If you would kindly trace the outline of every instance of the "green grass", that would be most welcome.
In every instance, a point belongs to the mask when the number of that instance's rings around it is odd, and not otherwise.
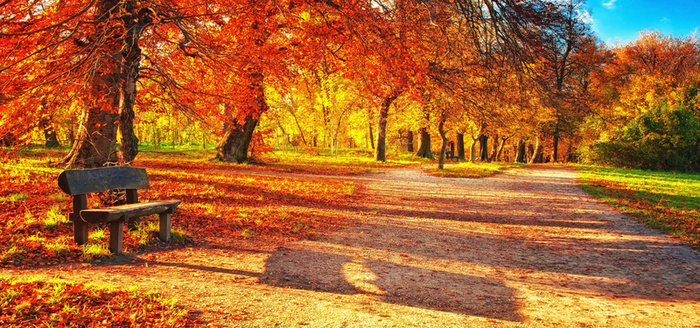
[[[58,204],[54,204],[47,212],[43,224],[45,228],[53,228],[61,224],[65,224],[69,222],[66,216],[60,212],[61,210]]]
[[[689,243],[696,248],[700,248],[700,173],[663,172],[639,170],[610,168],[590,166],[576,166],[582,187],[593,196],[599,198],[652,227],[660,229]]]
[[[312,153],[296,151],[276,151],[262,155],[257,159],[263,165],[269,168],[287,171],[320,174],[355,175],[368,173],[391,167],[403,167],[417,165],[426,162],[409,154],[391,154],[387,156],[387,162],[377,162],[371,154],[367,152],[357,150],[355,151],[341,151],[337,154],[332,155],[328,152],[321,151]]]
[[[110,257],[111,253],[106,245],[89,242],[81,246],[83,250],[85,257],[86,262],[89,262],[91,259],[105,257]]]
[[[491,176],[508,169],[516,167],[524,167],[528,164],[496,162],[488,163],[477,162],[477,163],[468,162],[450,165],[446,165],[442,171],[436,168],[429,168],[429,174],[440,177],[459,178],[478,178]]]
[[[29,197],[26,193],[22,192],[19,193],[11,194],[5,197],[0,197],[0,202],[3,202],[14,203],[21,200],[25,200],[29,199]]]

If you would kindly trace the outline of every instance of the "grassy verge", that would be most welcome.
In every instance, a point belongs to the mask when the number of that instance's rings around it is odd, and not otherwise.
[[[669,172],[661,172],[588,166],[576,166],[579,174],[582,187],[593,196],[601,199],[653,227],[664,231],[686,241],[696,248],[700,248],[700,174]]]
[[[266,168],[292,172],[316,174],[345,175],[358,175],[394,167],[403,167],[421,164],[421,160],[407,155],[398,155],[388,156],[387,162],[377,162],[370,153],[360,151],[348,152],[347,151],[332,155],[327,153],[317,152],[286,152],[278,151],[262,155],[259,159],[260,164]]]
[[[508,169],[516,167],[522,167],[527,166],[526,164],[497,162],[489,163],[479,163],[466,162],[452,165],[446,165],[443,170],[439,170],[436,168],[432,168],[428,171],[431,175],[439,177],[460,178],[478,178],[491,176]]]
[[[16,281],[0,278],[0,324],[4,327],[62,327],[66,326],[87,327],[117,326],[179,327],[186,326],[190,327],[205,326],[203,322],[193,318],[189,312],[174,305],[174,301],[161,298],[157,295],[140,293],[133,291],[113,290],[80,284],[72,284],[57,280],[47,282],[36,280],[24,280]]]

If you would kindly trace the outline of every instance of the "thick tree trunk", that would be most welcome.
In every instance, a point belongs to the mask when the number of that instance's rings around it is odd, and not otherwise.
[[[558,158],[559,156],[558,152],[558,148],[560,135],[558,128],[556,128],[553,137],[552,149],[553,147],[552,154],[552,162],[555,163],[559,163]]]
[[[403,92],[399,90],[395,90],[391,95],[385,98],[382,103],[378,114],[377,127],[377,139],[375,153],[375,160],[377,161],[386,162],[386,134],[388,114],[389,109],[394,100]]]
[[[443,171],[444,167],[444,163],[447,145],[448,141],[444,130],[444,125],[446,118],[447,117],[443,115],[440,120],[438,126],[439,135],[440,135],[442,143],[439,158],[438,169]]]
[[[412,130],[408,130],[407,133],[406,141],[407,143],[406,152],[412,153],[415,151],[414,148],[414,142],[415,136],[414,138],[414,133]]]
[[[483,134],[479,137],[480,151],[480,159],[481,161],[490,162],[488,151],[488,142],[489,136],[484,134]]]
[[[526,161],[526,143],[525,141],[521,139],[518,143],[516,160],[515,161],[519,163],[525,163]]]
[[[431,138],[429,133],[426,128],[422,127],[419,131],[421,138],[420,142],[420,146],[415,156],[428,159],[435,159],[431,151]]]
[[[123,82],[120,87],[119,104],[119,135],[120,139],[119,156],[120,164],[129,164],[134,160],[138,153],[138,145],[139,141],[135,134],[133,124],[135,116],[134,107],[136,99],[136,87],[140,66],[141,51],[137,44],[138,36],[133,34],[140,26],[130,26],[125,17],[125,25],[130,28],[127,33],[127,36],[125,44],[129,45],[122,59],[120,76]]]
[[[457,133],[457,159],[461,161],[466,161],[465,154],[464,133]]]
[[[536,139],[536,144],[531,158],[529,163],[531,164],[536,163],[541,163],[542,161],[542,147],[540,138],[539,135]]]
[[[253,69],[247,74],[248,82],[248,91],[252,98],[248,103],[247,107],[240,109],[246,111],[246,115],[243,121],[234,120],[230,122],[223,137],[217,146],[217,152],[216,159],[227,162],[244,163],[248,161],[248,153],[253,135],[255,129],[258,123],[260,115],[268,109],[264,93],[264,77],[257,69]]]
[[[509,137],[506,138],[502,137],[498,146],[498,151],[495,158],[495,161],[500,162],[503,151],[505,147],[506,142],[511,138]]]
[[[254,131],[258,123],[258,120],[253,118],[252,115],[247,117],[243,123],[230,124],[226,132],[217,146],[217,159],[228,162],[240,163],[244,163],[248,161],[248,152]]]
[[[96,69],[90,82],[87,106],[83,110],[76,139],[70,152],[63,160],[65,166],[88,167],[97,167],[119,160],[120,164],[131,163],[137,154],[138,140],[133,130],[134,108],[136,97],[136,84],[139,74],[141,55],[138,41],[144,29],[153,24],[153,13],[146,10],[137,11],[136,0],[115,1],[111,0],[99,0],[96,5],[95,19],[98,32],[119,29],[123,33],[109,35],[105,46],[101,48],[102,54],[95,64]],[[122,19],[118,26],[109,17],[117,11]],[[119,133],[120,144],[118,158],[116,150],[117,133]],[[106,35],[96,35],[96,39],[104,38]]]
[[[98,103],[106,100],[98,100],[88,104],[88,108],[84,108],[79,123],[79,128],[75,141],[71,150],[63,160],[64,166],[69,167],[82,168],[101,167],[108,163],[117,161],[116,152],[116,141],[118,121],[118,115],[116,111],[106,110]]]

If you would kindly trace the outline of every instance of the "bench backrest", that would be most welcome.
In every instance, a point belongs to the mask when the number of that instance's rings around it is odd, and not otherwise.
[[[115,166],[113,167],[107,167],[77,170],[67,170],[61,173],[58,178],[58,184],[62,191],[70,195],[79,195],[91,193],[102,192],[114,189],[150,189],[147,173],[145,169],[126,166]]]

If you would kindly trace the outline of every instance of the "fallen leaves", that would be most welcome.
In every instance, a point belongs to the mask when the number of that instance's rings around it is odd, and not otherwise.
[[[39,326],[91,326],[111,327],[134,326],[163,327],[195,327],[204,326],[203,322],[195,318],[185,310],[169,305],[156,295],[91,287],[81,284],[72,284],[63,282],[21,281],[10,281],[0,278],[0,325],[12,327]]]
[[[250,167],[212,162],[202,157],[183,157],[174,152],[144,155],[135,165],[147,168],[152,188],[139,193],[140,200],[182,199],[183,204],[173,216],[173,235],[177,241],[194,244],[209,238],[304,238],[313,236],[327,229],[339,227],[345,224],[341,217],[324,215],[312,209],[330,207],[356,200],[356,186],[350,182],[308,177],[287,177],[273,171],[251,171]],[[61,170],[45,168],[45,153],[33,154],[18,156],[13,163],[0,165],[0,174],[10,178],[0,182],[0,267],[13,268],[26,268],[71,262],[90,261],[108,255],[106,248],[109,238],[109,230],[104,227],[98,231],[94,226],[89,230],[100,234],[91,234],[88,245],[78,246],[73,241],[72,224],[64,218],[71,210],[71,199],[59,190],[55,180]],[[157,241],[157,227],[144,222],[140,231],[125,231],[124,246],[126,252],[136,252],[144,246],[168,246]],[[325,167],[329,163],[313,161],[308,169],[314,172],[314,166]],[[357,164],[345,163],[350,166]]]

